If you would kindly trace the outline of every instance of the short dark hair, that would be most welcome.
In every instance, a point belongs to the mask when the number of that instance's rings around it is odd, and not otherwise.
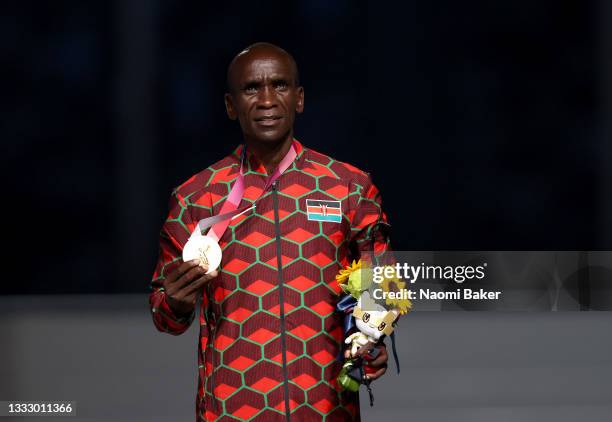
[[[299,73],[296,61],[291,54],[277,45],[265,42],[258,42],[248,46],[242,50],[233,58],[228,67],[226,77],[226,87],[229,93],[233,92],[231,81],[231,70],[235,62],[241,57],[251,51],[257,49],[261,49],[263,48],[272,50],[282,54],[289,58],[291,64],[293,68],[294,78],[294,83],[298,86],[300,85],[299,78]]]

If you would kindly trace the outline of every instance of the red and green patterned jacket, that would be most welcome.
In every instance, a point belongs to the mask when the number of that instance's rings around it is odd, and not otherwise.
[[[343,338],[343,315],[334,311],[341,291],[334,276],[363,250],[382,252],[387,248],[387,241],[371,236],[374,227],[386,221],[379,192],[367,174],[354,167],[302,146],[296,141],[297,158],[269,190],[257,201],[255,209],[233,220],[220,241],[223,257],[219,276],[209,282],[204,290],[200,308],[199,377],[196,405],[197,421],[286,421],[333,421],[360,420],[358,395],[341,391],[335,380],[343,363],[337,360]],[[150,303],[154,324],[161,331],[177,335],[187,330],[195,317],[195,311],[189,318],[177,318],[167,304],[162,285],[165,275],[181,262],[182,248],[199,220],[218,213],[239,172],[241,145],[232,154],[192,177],[176,189],[171,197],[169,214],[160,234],[160,255],[151,284]],[[267,178],[266,169],[249,154],[245,175],[246,191],[240,207],[250,204],[261,195]],[[327,212],[325,203],[341,211],[338,219],[336,210]]]

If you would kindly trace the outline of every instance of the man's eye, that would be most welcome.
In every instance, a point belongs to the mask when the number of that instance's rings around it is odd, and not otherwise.
[[[244,88],[244,92],[248,94],[253,94],[257,92],[257,87],[253,86],[246,86],[248,87]]]
[[[288,88],[288,84],[285,82],[277,82],[275,85],[276,89],[283,90],[287,89]]]

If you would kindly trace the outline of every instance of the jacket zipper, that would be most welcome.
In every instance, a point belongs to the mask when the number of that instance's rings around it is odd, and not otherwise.
[[[276,238],[277,252],[277,260],[279,287],[279,308],[281,331],[281,349],[285,396],[285,410],[287,421],[290,421],[290,413],[289,386],[287,366],[286,340],[284,306],[284,282],[282,268],[282,256],[280,223],[278,193],[278,180],[275,180],[272,184],[273,200]]]

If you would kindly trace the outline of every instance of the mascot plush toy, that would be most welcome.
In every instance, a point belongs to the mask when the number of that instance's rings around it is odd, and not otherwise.
[[[378,285],[373,286],[371,269],[367,268],[360,261],[353,263],[345,269],[341,270],[336,279],[345,294],[338,303],[337,310],[345,313],[345,342],[350,352],[350,357],[346,359],[338,377],[338,382],[344,389],[355,392],[359,390],[361,384],[365,384],[370,395],[370,405],[373,405],[373,397],[368,376],[369,369],[362,360],[372,360],[376,358],[379,349],[373,347],[387,336],[392,337],[393,352],[399,374],[399,364],[395,348],[393,333],[398,316],[407,312],[412,306],[408,299],[385,299],[385,307],[373,299],[368,290],[369,288],[380,289],[384,292],[397,291],[404,288],[405,284],[396,277],[386,278]],[[358,350],[363,347],[372,350],[361,358],[355,357]]]
[[[383,335],[390,335],[394,329],[394,323],[401,312],[397,309],[388,310],[371,299],[368,290],[361,294],[355,307],[352,312],[358,331],[350,335],[345,339],[345,343],[351,345],[350,352],[351,356],[355,356],[358,350],[362,347],[371,343],[376,344]]]

